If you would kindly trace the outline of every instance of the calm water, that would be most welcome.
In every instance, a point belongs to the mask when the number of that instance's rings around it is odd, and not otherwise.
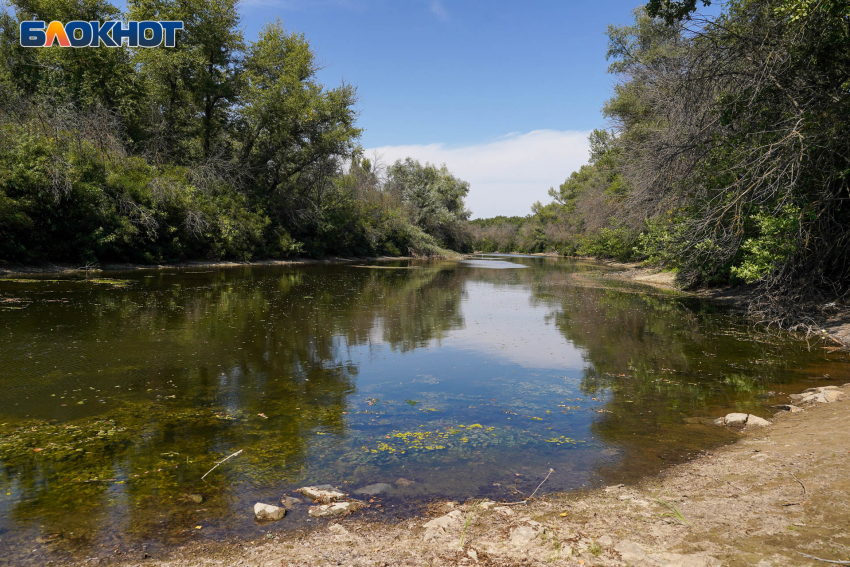
[[[541,492],[636,480],[699,451],[730,441],[735,434],[703,422],[734,410],[769,416],[779,393],[849,380],[845,356],[788,336],[762,334],[714,305],[609,278],[599,265],[559,259],[504,256],[452,261],[292,267],[204,268],[107,274],[111,281],[70,278],[0,279],[0,389],[0,564],[100,555],[145,545],[152,551],[191,539],[250,537],[307,525],[306,505],[294,508],[282,522],[255,525],[251,509],[256,501],[272,503],[304,484],[330,483],[352,491],[375,482],[415,481],[382,494],[363,515],[387,519],[405,516],[433,498],[488,497],[513,501],[531,493],[551,467],[555,470]],[[243,452],[200,480],[216,462],[241,448]]]

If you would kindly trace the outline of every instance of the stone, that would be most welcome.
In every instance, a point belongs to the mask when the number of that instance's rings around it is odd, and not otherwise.
[[[792,404],[779,404],[772,407],[785,411],[788,411],[792,413],[795,413],[803,411],[803,409],[799,407]]]
[[[280,501],[283,506],[288,509],[293,507],[304,503],[305,502],[301,499],[289,496],[283,496]]]
[[[393,488],[392,485],[385,483],[375,483],[359,489],[354,491],[355,494],[364,495],[369,495],[371,496],[383,493]]]
[[[254,511],[255,519],[259,521],[274,521],[282,519],[286,513],[286,509],[281,507],[260,503],[256,503],[254,506]]]
[[[720,425],[721,426],[725,424],[725,418],[723,417],[721,417],[714,420],[713,419],[713,423],[716,425]]]
[[[641,565],[657,567],[721,567],[722,563],[718,559],[702,554],[697,554],[683,555],[671,553],[666,553],[654,555],[647,554],[636,544],[627,540],[625,540],[615,545],[614,550],[621,555],[621,559],[626,563],[630,565]]]
[[[749,414],[741,413],[730,413],[725,416],[724,421],[725,426],[744,426],[746,423]]]
[[[820,393],[820,396],[824,399],[826,403],[831,403],[843,400],[845,398],[845,394],[842,392],[834,390],[828,390]]]
[[[614,545],[614,540],[611,536],[607,535],[603,535],[598,539],[596,543],[605,549]]]
[[[328,531],[334,535],[343,536],[351,536],[350,532],[340,524],[333,524],[328,527]]]
[[[416,482],[405,478],[400,478],[395,481],[395,484],[401,487],[408,487],[414,484]]]
[[[766,427],[772,424],[769,421],[749,413],[747,420],[746,425],[749,429],[749,427]]]
[[[344,499],[346,495],[331,485],[320,485],[316,486],[310,486],[297,489],[297,492],[314,501],[325,504],[338,501]]]
[[[467,556],[471,559],[476,562],[478,561],[478,555],[474,548],[470,548],[467,552]]]
[[[424,524],[425,530],[432,529],[443,530],[458,527],[462,524],[462,519],[463,513],[459,510],[455,510],[443,516],[434,519]]]
[[[494,511],[500,514],[507,516],[511,516],[515,515],[515,514],[514,510],[509,507],[505,506],[499,506],[492,509],[494,510]]]
[[[496,504],[496,503],[492,501],[484,501],[479,504],[478,507],[484,510],[489,510],[497,505]]]
[[[612,492],[624,488],[625,484],[616,484],[618,485],[614,485],[603,488],[605,492]]]
[[[539,533],[529,526],[518,526],[512,531],[510,538],[510,544],[516,547],[527,547],[537,536]]]
[[[326,517],[334,517],[344,515],[358,510],[364,506],[361,502],[347,501],[345,502],[337,502],[310,507],[308,510],[308,514],[313,517],[321,518]]]
[[[205,500],[204,496],[200,494],[197,493],[187,494],[187,498],[193,502],[199,504],[203,503]]]
[[[668,553],[653,556],[649,556],[650,559],[656,561],[658,565],[665,567],[721,567],[722,563],[718,559],[702,554],[692,554],[684,555]]]

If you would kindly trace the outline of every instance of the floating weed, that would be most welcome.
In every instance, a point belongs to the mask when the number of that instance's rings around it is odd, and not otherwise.
[[[548,443],[552,443],[558,445],[563,445],[567,444],[574,445],[578,443],[583,443],[586,441],[572,439],[564,436],[554,437],[548,439],[543,440]]]

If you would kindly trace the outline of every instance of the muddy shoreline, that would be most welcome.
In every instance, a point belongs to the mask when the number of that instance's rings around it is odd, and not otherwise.
[[[632,486],[617,485],[581,492],[551,494],[521,503],[435,503],[426,517],[400,522],[365,520],[355,514],[344,518],[317,521],[313,529],[276,534],[270,522],[268,537],[249,541],[212,542],[204,540],[173,549],[163,556],[102,556],[89,558],[79,564],[179,566],[246,565],[256,566],[375,565],[481,565],[720,566],[811,566],[824,564],[806,555],[837,561],[850,560],[850,476],[850,437],[845,433],[850,411],[850,383],[841,388],[845,401],[810,405],[798,412],[779,411],[769,427],[742,429],[738,442],[701,455]]]

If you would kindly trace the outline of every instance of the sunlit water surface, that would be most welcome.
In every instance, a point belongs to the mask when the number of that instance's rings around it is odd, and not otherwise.
[[[406,516],[436,498],[488,497],[512,502],[530,494],[552,468],[542,492],[638,480],[699,451],[731,441],[736,435],[710,423],[709,419],[735,410],[769,416],[779,393],[849,380],[844,356],[790,336],[764,335],[714,305],[606,277],[604,266],[561,259],[485,255],[471,260],[290,267],[201,268],[107,274],[109,280],[57,277],[0,280],[0,547],[0,565],[148,550],[153,553],[187,540],[251,537],[307,525],[306,506],[295,506],[283,521],[261,525],[252,520],[254,502],[275,503],[301,485],[331,483],[351,492],[378,481],[393,485],[360,514],[382,520]],[[200,479],[218,461],[240,449],[242,453]]]

